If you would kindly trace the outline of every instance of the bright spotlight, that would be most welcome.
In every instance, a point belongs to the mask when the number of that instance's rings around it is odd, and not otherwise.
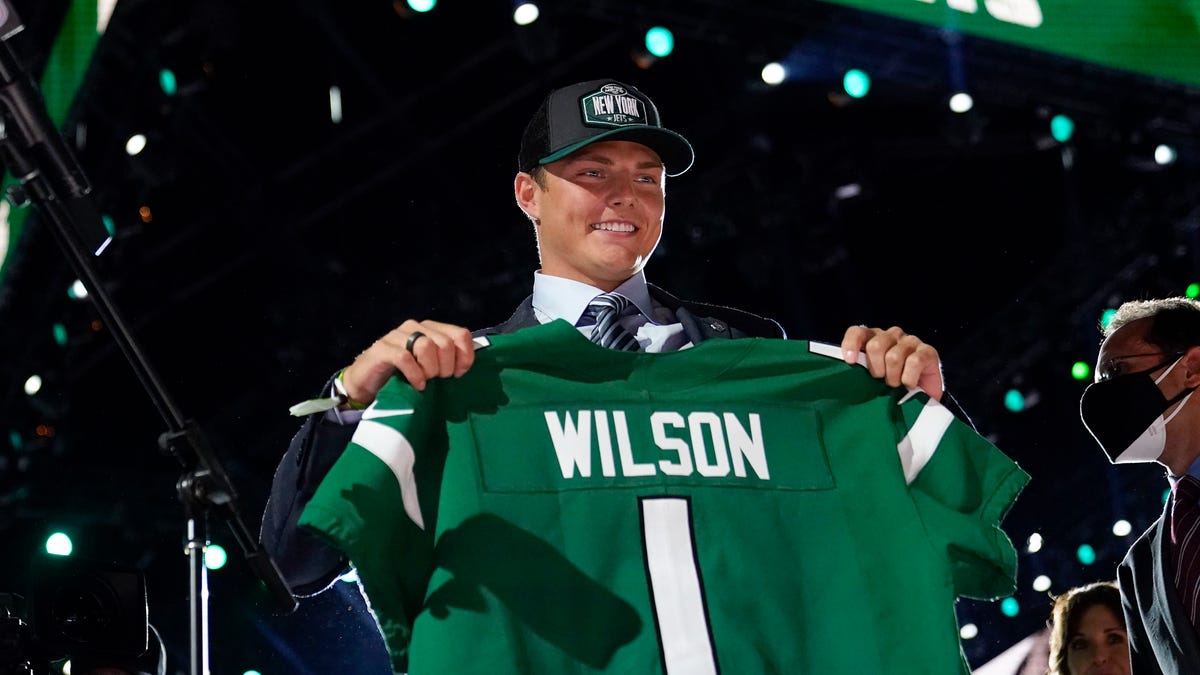
[[[172,96],[176,94],[178,89],[177,79],[173,71],[167,68],[162,68],[159,74],[159,83],[162,90],[167,96]]]
[[[667,28],[660,26],[656,26],[649,29],[645,35],[644,43],[648,52],[656,57],[661,58],[667,56],[673,51],[674,43],[674,38],[672,32]]]
[[[329,89],[330,118],[332,123],[337,124],[341,122],[343,118],[342,97],[340,87],[336,85],[332,85]]]
[[[224,548],[217,544],[210,544],[204,548],[204,563],[207,569],[212,570],[218,570],[224,567],[227,561],[228,557]]]
[[[48,554],[59,556],[68,556],[72,553],[73,547],[72,541],[67,534],[60,532],[55,532],[48,537],[45,543],[45,548]]]
[[[949,106],[952,111],[956,113],[964,113],[972,109],[973,105],[973,99],[967,92],[958,92],[951,96],[949,100]]]
[[[859,69],[851,69],[844,74],[843,81],[843,88],[848,95],[854,98],[863,98],[868,93],[870,86],[870,79],[867,73]]]
[[[786,77],[786,70],[783,65],[777,62],[771,62],[764,66],[761,72],[761,78],[766,84],[773,85],[777,85],[783,82]]]
[[[1043,537],[1038,533],[1032,533],[1027,540],[1027,552],[1034,553],[1040,551],[1043,545]]]
[[[1165,144],[1160,144],[1155,148],[1154,155],[1155,162],[1160,165],[1165,166],[1173,163],[1177,159],[1177,154],[1174,148]]]
[[[1049,577],[1045,575],[1038,575],[1031,584],[1034,591],[1041,592],[1046,592],[1051,586],[1051,581]]]
[[[962,626],[960,630],[960,637],[965,640],[969,640],[978,636],[978,628],[974,623],[969,623]]]
[[[37,394],[41,389],[43,385],[43,379],[38,375],[34,374],[27,378],[24,384],[24,390],[27,395],[32,396]]]
[[[132,136],[128,139],[125,148],[128,155],[135,156],[144,150],[147,144],[147,139],[145,135],[140,133]]]
[[[540,10],[536,4],[531,2],[525,2],[516,6],[513,13],[513,19],[516,24],[522,26],[531,24],[537,20],[540,14]]]
[[[89,294],[87,288],[82,281],[77,279],[68,287],[67,292],[68,297],[75,300],[83,300],[87,298]]]
[[[1073,135],[1075,129],[1075,125],[1072,119],[1068,116],[1061,114],[1057,114],[1051,119],[1050,126],[1051,134],[1054,139],[1060,143],[1064,143],[1070,140]]]
[[[1113,524],[1112,531],[1115,536],[1122,537],[1129,535],[1132,530],[1132,526],[1130,522],[1124,519],[1120,519]]]

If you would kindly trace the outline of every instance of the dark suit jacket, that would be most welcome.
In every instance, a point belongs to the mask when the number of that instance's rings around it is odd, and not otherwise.
[[[1194,675],[1200,672],[1200,641],[1186,613],[1174,583],[1170,560],[1168,519],[1163,515],[1132,545],[1117,570],[1129,640],[1133,675]]]
[[[325,589],[347,570],[348,562],[342,554],[315,536],[297,527],[299,517],[321,481],[350,441],[357,425],[342,425],[326,420],[324,412],[308,416],[292,440],[276,471],[264,513],[260,536],[263,546],[276,563],[293,594],[300,596],[314,595]],[[650,295],[659,303],[673,309],[687,336],[694,344],[709,339],[752,337],[785,338],[786,334],[778,322],[732,308],[683,301],[650,284]],[[475,331],[474,336],[508,333],[537,324],[530,296],[524,300],[508,320],[495,326]],[[332,377],[319,396],[329,396]]]

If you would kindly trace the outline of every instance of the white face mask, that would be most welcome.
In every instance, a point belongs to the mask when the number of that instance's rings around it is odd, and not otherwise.
[[[1166,426],[1183,408],[1194,391],[1187,394],[1169,417],[1165,418],[1160,414],[1139,437],[1130,444],[1127,449],[1115,458],[1114,463],[1128,463],[1151,462],[1157,461],[1165,450]],[[1177,359],[1163,374],[1154,380],[1155,385],[1160,383],[1182,359]]]

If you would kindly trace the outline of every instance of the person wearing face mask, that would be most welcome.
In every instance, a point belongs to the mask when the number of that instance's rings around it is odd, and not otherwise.
[[[1081,396],[1080,412],[1083,423],[1112,463],[1157,462],[1166,468],[1172,491],[1161,516],[1138,538],[1118,567],[1118,582],[1129,639],[1133,675],[1149,673],[1200,673],[1200,437],[1200,408],[1191,398],[1200,381],[1200,302],[1183,296],[1125,302],[1104,329],[1094,379]]]

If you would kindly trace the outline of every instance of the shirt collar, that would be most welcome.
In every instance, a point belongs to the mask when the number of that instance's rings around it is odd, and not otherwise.
[[[584,283],[535,271],[532,302],[534,308],[554,319],[563,319],[576,325],[590,301],[605,291]],[[646,280],[643,272],[638,272],[617,287],[613,292],[621,295],[630,300],[647,319],[654,316]]]

